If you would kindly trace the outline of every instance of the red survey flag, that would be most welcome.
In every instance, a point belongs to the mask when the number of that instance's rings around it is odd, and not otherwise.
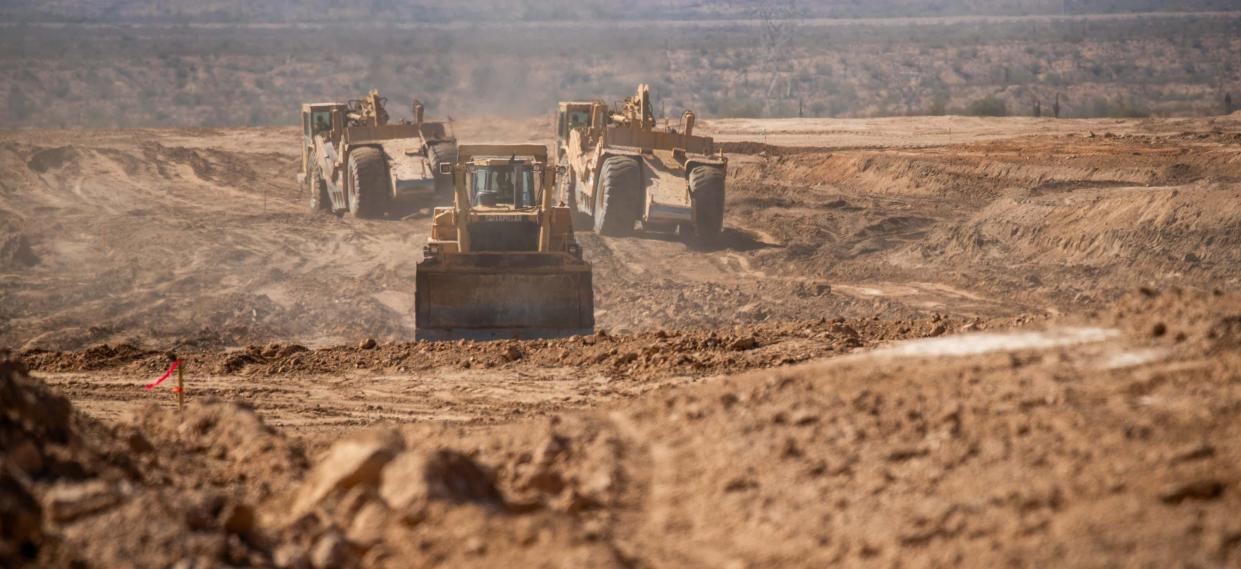
[[[144,387],[145,390],[152,390],[168,378],[177,368],[180,363],[180,359],[174,361],[169,368],[163,375],[153,382]]]

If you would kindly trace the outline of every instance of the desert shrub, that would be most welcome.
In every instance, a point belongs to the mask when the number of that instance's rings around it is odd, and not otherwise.
[[[1118,97],[1111,99],[1104,97],[1093,97],[1077,115],[1085,117],[1136,118],[1149,117],[1150,113],[1149,109],[1133,102],[1123,97]]]
[[[728,97],[720,100],[717,106],[718,110],[715,114],[722,117],[749,118],[755,118],[763,116],[763,105],[759,100],[750,98],[738,97]]]
[[[1009,114],[1006,102],[995,95],[990,95],[970,102],[966,107],[963,114],[973,116],[1006,116]]]

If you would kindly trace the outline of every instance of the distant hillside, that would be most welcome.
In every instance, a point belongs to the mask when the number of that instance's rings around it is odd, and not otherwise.
[[[291,124],[303,101],[349,99],[379,87],[400,114],[408,114],[410,97],[419,97],[433,115],[540,115],[551,112],[557,100],[592,98],[615,100],[632,93],[636,83],[650,83],[660,116],[677,116],[688,107],[703,117],[853,117],[907,115],[1057,115],[1064,117],[1192,116],[1226,113],[1241,97],[1241,11],[1224,14],[1162,14],[980,19],[970,18],[784,21],[753,19],[641,22],[495,22],[436,24],[138,24],[9,24],[0,33],[0,127],[29,126],[97,127],[190,125],[209,126]],[[255,2],[236,9],[269,10],[271,4]],[[723,6],[737,11],[754,4],[737,2]],[[149,4],[120,1],[121,8]],[[376,10],[398,9],[376,1]],[[633,7],[653,0],[634,0]]]
[[[1225,11],[1241,9],[1236,0],[729,0],[721,1],[687,0],[512,0],[426,1],[371,0],[367,1],[309,0],[127,0],[100,1],[80,0],[6,0],[0,8],[0,20],[10,22],[50,21],[73,22],[230,22],[430,22],[594,20],[673,20],[726,19],[742,17],[809,18],[871,18],[981,15],[998,16],[1197,11]]]

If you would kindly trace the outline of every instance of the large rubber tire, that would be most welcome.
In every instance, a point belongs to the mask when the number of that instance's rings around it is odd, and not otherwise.
[[[689,183],[691,197],[693,228],[693,239],[703,243],[710,243],[718,240],[722,232],[725,202],[725,170],[720,166],[697,166],[690,172]]]
[[[564,169],[557,179],[559,194],[559,198],[570,210],[572,227],[574,231],[588,231],[593,229],[593,221],[590,216],[579,209],[576,178],[571,166],[563,159],[561,165]]]
[[[375,218],[382,217],[388,209],[391,201],[390,184],[386,163],[380,150],[372,147],[363,147],[352,150],[349,155],[348,168],[351,184],[351,191],[349,197],[349,211],[355,218]]]
[[[606,159],[600,169],[596,207],[594,213],[594,229],[597,234],[614,236],[629,233],[638,219],[642,186],[641,188],[640,166],[636,158],[625,156],[611,156]]]
[[[313,171],[308,183],[308,187],[310,196],[310,208],[312,212],[331,212],[331,202],[329,197],[326,183],[320,170],[317,166]]]
[[[435,179],[435,185],[437,193],[451,193],[453,185],[452,175],[443,175],[438,172],[438,163],[445,162],[455,163],[457,158],[457,147],[455,142],[436,142],[430,144],[427,150],[428,160]]]

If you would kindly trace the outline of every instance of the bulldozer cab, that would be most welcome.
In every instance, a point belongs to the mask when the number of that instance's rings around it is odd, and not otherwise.
[[[339,103],[319,103],[302,105],[303,149],[302,155],[303,161],[302,176],[310,176],[315,158],[313,154],[315,146],[314,137],[321,136],[328,140],[334,142],[338,141],[343,124],[346,106]]]
[[[539,206],[538,198],[539,194],[533,169],[531,163],[514,159],[476,160],[467,171],[469,183],[471,205],[475,207],[514,209],[529,209]]]
[[[558,129],[558,135],[561,140],[567,140],[571,131],[580,127],[593,127],[592,122],[592,109],[596,103],[592,102],[563,102],[559,104]]]
[[[338,103],[303,104],[302,115],[304,142],[304,147],[308,149],[313,148],[315,136],[320,136],[334,144],[339,141],[345,126],[346,114],[348,110],[347,105]]]

